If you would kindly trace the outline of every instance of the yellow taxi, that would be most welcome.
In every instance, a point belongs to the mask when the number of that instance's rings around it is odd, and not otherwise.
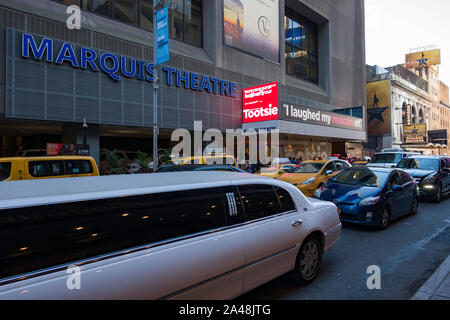
[[[335,176],[343,170],[352,166],[348,162],[340,160],[333,160],[329,161],[323,160],[319,160],[315,161],[304,161],[301,166],[294,169],[290,172],[282,175],[279,180],[293,184],[303,192],[306,197],[314,197],[315,191],[326,183],[331,178]]]
[[[172,159],[173,160],[168,161],[169,164],[184,165],[191,164],[215,164],[213,163],[222,164],[230,164],[236,167],[237,167],[237,163],[235,158],[232,156],[224,154],[218,154],[220,155],[215,154],[217,155],[194,156],[189,157]]]
[[[59,178],[76,177],[99,176],[99,171],[94,158],[86,156],[47,156],[43,157],[20,157],[0,158],[0,181],[32,180],[37,179]]]
[[[353,162],[352,165],[353,166],[365,166],[369,164],[369,162],[367,161],[355,161],[357,162]]]
[[[298,165],[292,164],[285,164],[281,165],[276,165],[264,167],[260,170],[254,173],[257,175],[259,175],[263,176],[277,179],[288,171],[289,171],[297,166]]]

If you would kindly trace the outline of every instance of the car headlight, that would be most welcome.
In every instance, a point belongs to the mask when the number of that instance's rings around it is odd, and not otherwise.
[[[311,178],[307,180],[302,183],[303,185],[307,185],[313,183],[314,182],[316,178],[314,177],[312,178]]]
[[[370,197],[366,198],[361,201],[360,201],[359,205],[362,206],[369,206],[377,204],[380,200],[380,196],[375,196],[377,197]]]

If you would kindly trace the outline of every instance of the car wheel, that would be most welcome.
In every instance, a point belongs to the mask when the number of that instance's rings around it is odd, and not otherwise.
[[[386,205],[383,209],[382,213],[380,218],[379,229],[383,230],[387,228],[389,226],[390,218],[390,213],[388,205],[387,207]]]
[[[312,236],[306,239],[303,243],[296,258],[296,262],[293,274],[297,282],[302,285],[305,285],[313,282],[317,275],[321,264],[322,256],[322,244],[321,240],[317,237]]]
[[[418,211],[419,199],[415,197],[413,201],[412,214],[412,215],[416,215]]]
[[[442,199],[442,190],[441,185],[438,185],[438,187],[436,191],[436,193],[433,198],[433,202],[438,203],[440,203]]]

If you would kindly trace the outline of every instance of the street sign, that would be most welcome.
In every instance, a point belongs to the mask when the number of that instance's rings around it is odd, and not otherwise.
[[[170,57],[169,52],[169,38],[168,15],[168,7],[166,6],[157,12],[157,65],[159,65],[169,61]]]

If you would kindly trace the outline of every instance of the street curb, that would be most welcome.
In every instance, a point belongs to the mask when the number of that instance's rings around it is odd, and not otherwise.
[[[447,258],[439,267],[433,274],[422,286],[410,300],[450,300],[450,291],[444,292],[442,290],[438,290],[441,284],[448,278],[448,281],[450,281],[450,254]]]

